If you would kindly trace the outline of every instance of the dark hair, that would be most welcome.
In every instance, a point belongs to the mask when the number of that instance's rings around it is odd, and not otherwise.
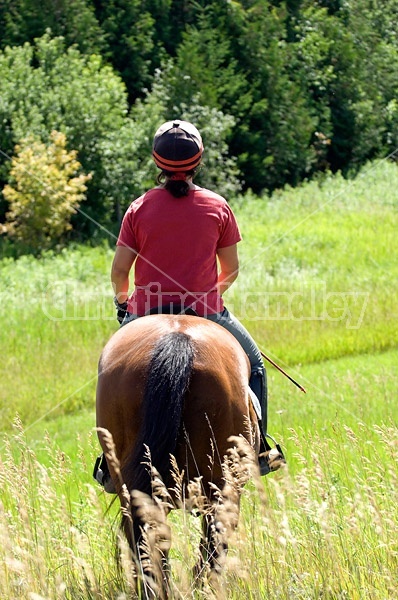
[[[179,198],[186,196],[188,196],[190,188],[188,181],[181,179],[176,180],[172,179],[173,172],[164,170],[162,170],[157,177],[157,183],[162,185],[165,179],[164,188],[171,193],[174,197]],[[191,178],[196,174],[197,169],[193,169],[186,172],[187,177]]]

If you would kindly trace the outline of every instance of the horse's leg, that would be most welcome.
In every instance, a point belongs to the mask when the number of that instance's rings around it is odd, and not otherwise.
[[[147,600],[167,600],[169,596],[170,584],[169,586],[170,572],[170,567],[168,559],[168,549],[159,549],[157,546],[153,548],[153,540],[150,532],[142,532],[142,523],[133,522],[129,513],[127,516],[123,510],[122,525],[122,529],[132,553],[135,577],[135,591],[139,598],[144,598]]]
[[[137,577],[139,596],[146,599],[166,600],[169,596],[169,581],[170,569],[168,561],[168,556],[171,543],[170,529],[167,523],[167,511],[158,506],[150,496],[136,490],[130,495],[130,499],[122,509],[124,532],[134,555]]]
[[[229,539],[232,533],[236,528],[238,523],[240,503],[240,497],[239,488],[232,482],[225,482],[222,490],[218,490],[217,497],[210,498],[210,504],[207,510],[202,514],[202,536],[200,544],[200,559],[194,570],[195,579],[201,579],[207,577],[211,586],[217,593],[217,597],[223,597],[223,590],[220,586],[220,576],[224,569],[228,551],[228,545]]]
[[[218,588],[218,581],[219,577],[223,571],[228,549],[228,530],[225,526],[222,511],[219,504],[212,504],[202,516],[202,534],[200,544],[200,557],[198,562],[194,568],[194,575],[195,581],[199,582],[207,578],[212,586]]]
[[[218,509],[213,505],[211,509],[202,517],[202,533],[201,552],[204,565],[208,565],[211,573],[219,574],[223,571],[228,549],[226,530],[223,521],[218,518]]]

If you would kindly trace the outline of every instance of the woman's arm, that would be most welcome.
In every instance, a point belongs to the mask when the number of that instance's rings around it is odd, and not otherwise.
[[[235,244],[230,246],[217,249],[217,256],[220,267],[220,271],[218,275],[217,290],[221,295],[229,288],[238,276],[239,272],[239,261],[237,248],[237,244]]]
[[[117,299],[120,304],[126,302],[128,298],[129,282],[129,274],[132,266],[136,258],[137,254],[129,248],[122,246],[117,246],[111,269],[111,280],[114,292]]]

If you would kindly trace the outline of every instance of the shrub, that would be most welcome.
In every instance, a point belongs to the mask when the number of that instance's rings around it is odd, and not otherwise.
[[[3,232],[16,241],[22,250],[29,250],[36,254],[42,251],[61,244],[63,235],[71,228],[70,219],[85,198],[86,184],[92,175],[77,174],[81,166],[77,158],[77,151],[66,150],[66,135],[54,130],[50,135],[50,141],[47,145],[32,137],[24,138],[15,148],[10,175],[10,183],[3,188],[3,195],[10,204],[10,210],[7,214]]]

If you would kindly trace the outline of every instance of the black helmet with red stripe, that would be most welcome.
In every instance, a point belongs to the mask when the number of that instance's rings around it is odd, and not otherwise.
[[[197,129],[190,123],[186,121],[175,120],[164,123],[155,134],[153,144],[153,157],[156,164],[162,170],[174,172],[190,171],[199,165],[204,150],[202,139]]]

